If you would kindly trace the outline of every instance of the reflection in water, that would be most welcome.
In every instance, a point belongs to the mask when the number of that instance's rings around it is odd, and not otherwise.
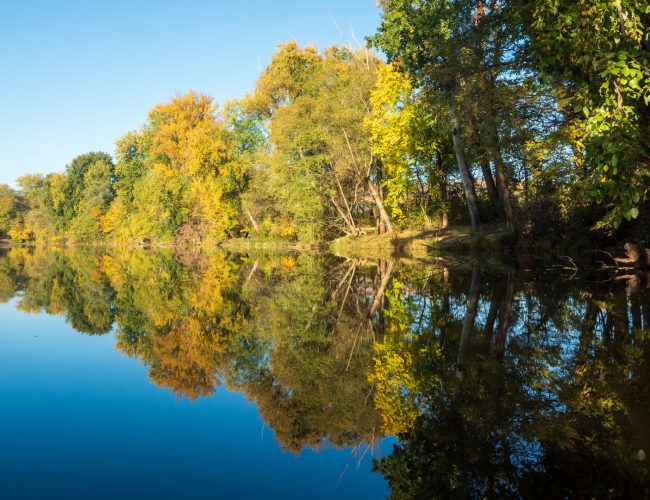
[[[506,270],[464,266],[446,267],[346,260],[320,255],[248,256],[220,253],[174,254],[166,250],[54,251],[15,249],[0,256],[0,301],[19,295],[17,307],[26,312],[64,315],[74,330],[92,335],[115,331],[118,350],[148,366],[151,381],[185,398],[207,397],[222,383],[253,401],[283,447],[294,452],[324,444],[369,448],[384,436],[396,434],[400,440],[391,453],[375,462],[375,469],[387,478],[394,498],[533,497],[643,498],[648,496],[647,453],[650,449],[646,420],[648,415],[650,298],[646,292],[611,283],[595,285],[548,275],[539,278]]]

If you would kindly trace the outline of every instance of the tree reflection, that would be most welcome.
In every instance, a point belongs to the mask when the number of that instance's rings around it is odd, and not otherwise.
[[[91,335],[114,331],[118,350],[146,365],[152,382],[186,398],[208,397],[222,384],[252,400],[284,448],[296,453],[306,447],[370,445],[385,435],[398,435],[398,442],[391,454],[376,461],[375,468],[387,478],[394,498],[550,497],[641,498],[649,496],[646,454],[650,449],[648,427],[650,298],[644,289],[633,290],[624,283],[590,284],[547,274],[540,277],[508,270],[441,262],[425,266],[383,261],[346,260],[324,255],[230,255],[220,251],[180,253],[168,250],[48,250],[15,248],[0,255],[0,301],[16,296],[16,307],[23,311],[63,315],[74,329]]]
[[[627,296],[621,287],[599,292],[541,281],[528,281],[508,273],[497,280],[484,275],[479,299],[476,266],[465,277],[465,306],[457,308],[450,321],[439,308],[430,307],[429,331],[414,338],[417,322],[413,316],[401,321],[392,344],[398,346],[395,356],[410,353],[412,360],[390,383],[403,402],[394,399],[385,421],[392,423],[402,407],[408,409],[409,422],[400,426],[400,441],[391,455],[376,462],[375,468],[388,479],[394,498],[645,498],[648,494],[648,480],[645,456],[649,443],[642,415],[647,417],[647,390],[638,390],[646,385],[648,366],[647,325],[642,319],[650,306],[647,296]],[[432,296],[445,297],[436,290]]]

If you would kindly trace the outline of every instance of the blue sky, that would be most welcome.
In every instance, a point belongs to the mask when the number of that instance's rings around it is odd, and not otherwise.
[[[320,48],[335,43],[353,43],[352,31],[360,42],[379,25],[379,13],[374,0],[182,0],[103,0],[69,1],[1,0],[0,6],[0,182],[13,185],[15,178],[25,173],[62,171],[75,155],[99,149],[113,154],[113,141],[127,131],[137,128],[145,119],[147,110],[156,103],[166,101],[176,93],[193,89],[211,94],[219,102],[239,96],[252,89],[260,67],[265,67],[278,43],[294,38],[301,44],[312,43]]]

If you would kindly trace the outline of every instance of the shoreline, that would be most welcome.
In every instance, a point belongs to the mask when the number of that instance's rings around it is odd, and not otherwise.
[[[0,249],[44,247],[53,249],[88,248],[168,249],[172,251],[196,251],[220,248],[230,252],[241,253],[252,251],[268,253],[321,252],[329,253],[342,258],[359,259],[404,259],[423,262],[429,262],[441,259],[449,260],[485,260],[519,262],[525,265],[554,260],[567,259],[579,261],[587,267],[596,262],[595,254],[605,254],[622,256],[625,240],[593,241],[586,239],[571,247],[579,238],[568,234],[562,239],[568,244],[548,238],[527,241],[527,245],[522,245],[522,234],[501,224],[484,226],[480,233],[474,235],[469,226],[461,225],[438,230],[406,229],[398,232],[376,235],[369,230],[357,236],[347,236],[328,241],[312,243],[278,239],[234,238],[219,241],[186,241],[182,242],[128,241],[105,240],[92,242],[56,240],[45,242],[14,242],[8,239],[0,239]]]

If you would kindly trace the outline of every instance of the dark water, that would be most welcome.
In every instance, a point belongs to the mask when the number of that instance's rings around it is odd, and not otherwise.
[[[648,457],[650,450],[650,296],[642,276],[578,275],[563,266],[533,271],[460,262],[423,263],[347,260],[325,255],[238,255],[136,250],[13,250],[0,254],[0,498],[138,498],[424,499],[435,498],[648,498]]]

